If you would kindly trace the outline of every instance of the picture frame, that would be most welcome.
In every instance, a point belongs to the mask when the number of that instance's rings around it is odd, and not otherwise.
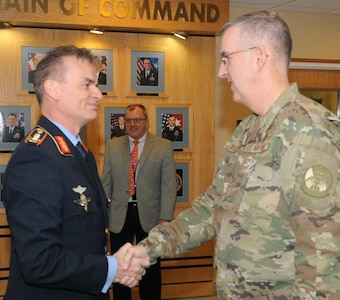
[[[189,111],[189,107],[156,107],[156,134],[171,141],[174,150],[181,150],[189,147],[189,134],[190,128]],[[169,121],[175,117],[175,128],[171,132],[169,125]]]
[[[5,165],[0,165],[0,208],[4,208],[3,190],[3,185],[4,175],[6,167]]]
[[[21,49],[21,68],[22,86],[22,90],[26,90],[30,93],[34,93],[33,78],[35,69],[38,64],[40,60],[44,58],[48,51],[54,49],[50,47],[44,47],[22,46]],[[94,49],[88,48],[94,56],[96,58],[99,60],[102,66],[102,72],[99,73],[98,83],[98,87],[104,95],[109,92],[113,92],[113,69],[114,65],[113,60],[113,50],[109,49]]]
[[[177,191],[176,204],[182,203],[181,204],[187,203],[186,204],[189,202],[189,162],[177,162],[175,163],[176,171],[176,175]]]
[[[135,92],[139,95],[158,96],[160,93],[164,93],[164,67],[165,63],[164,61],[165,53],[160,51],[139,51],[131,50],[130,73],[130,80],[131,92]],[[146,75],[145,68],[146,70],[147,66],[151,66],[151,70],[149,75]]]
[[[22,90],[26,90],[32,93],[33,93],[34,89],[33,82],[33,78],[36,67],[41,60],[42,59],[46,56],[47,52],[51,50],[53,48],[49,47],[42,47],[26,46],[22,46],[21,49],[21,70],[22,86]]]
[[[93,49],[89,48],[89,49],[94,56],[95,58],[99,59],[102,65],[102,67],[101,71],[98,76],[98,87],[100,90],[104,95],[110,92],[114,92],[114,71],[113,73],[114,65],[114,54],[112,49]]]
[[[118,119],[122,116],[124,117],[125,113],[126,105],[122,106],[120,106],[104,107],[104,140],[105,148],[107,143],[111,138],[123,135],[120,131],[121,135],[118,135],[114,134],[114,129],[119,123]]]
[[[26,135],[30,132],[31,128],[31,106],[0,106],[0,152],[13,152],[16,147]],[[8,125],[10,121],[15,123],[14,132],[10,133]]]

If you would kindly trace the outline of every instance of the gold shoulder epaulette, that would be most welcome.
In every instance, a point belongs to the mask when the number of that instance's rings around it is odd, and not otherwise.
[[[26,145],[27,144],[33,144],[37,146],[37,147],[40,146],[46,139],[48,135],[52,140],[56,146],[61,155],[72,155],[71,150],[68,145],[64,137],[62,136],[54,136],[50,133],[44,128],[40,126],[36,126],[27,136],[25,140]]]
[[[37,147],[41,145],[45,140],[48,135],[48,133],[44,128],[38,127],[36,127],[31,130],[31,131],[27,136],[25,139],[25,143],[28,144],[35,144]]]

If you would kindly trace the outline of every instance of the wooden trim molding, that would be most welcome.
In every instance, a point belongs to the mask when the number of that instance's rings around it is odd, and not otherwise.
[[[325,70],[340,70],[340,60],[320,59],[314,59],[296,58],[292,58],[289,67],[291,69],[296,69]]]

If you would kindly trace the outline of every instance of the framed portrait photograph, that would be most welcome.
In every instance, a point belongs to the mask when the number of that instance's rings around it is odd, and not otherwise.
[[[114,68],[113,59],[113,50],[103,49],[89,49],[94,56],[95,62],[95,66],[97,74],[98,82],[98,87],[101,91],[104,94],[108,92],[113,92],[114,88],[113,83],[113,66]]]
[[[27,90],[30,92],[34,92],[33,80],[34,74],[37,66],[42,59],[46,56],[47,52],[54,48],[48,47],[41,47],[21,46],[21,56],[22,90]],[[89,49],[93,55],[95,60],[94,65],[95,66],[98,78],[98,87],[105,95],[105,93],[113,91],[113,51],[108,49]]]
[[[175,164],[176,166],[176,173],[177,193],[177,198],[176,203],[186,203],[190,200],[188,199],[189,195],[188,189],[189,183],[189,163],[185,162],[179,162]]]
[[[32,92],[34,91],[33,80],[34,74],[37,66],[42,59],[46,56],[47,52],[51,50],[53,48],[47,47],[40,47],[22,46],[21,49],[21,63],[22,85],[22,90],[26,90]]]
[[[0,208],[4,208],[3,191],[3,185],[4,175],[6,167],[5,165],[0,165]]]
[[[130,63],[131,67],[130,72],[131,92],[136,92],[138,96],[138,94],[147,94],[156,96],[160,93],[164,93],[164,52],[146,51],[131,51],[131,61]]]
[[[29,133],[31,129],[31,106],[0,106],[0,152],[12,152],[25,136],[25,135]]]
[[[170,108],[168,107],[160,107],[156,109],[156,134],[171,141],[174,149],[181,149],[189,147],[189,108],[175,107]]]
[[[107,142],[111,139],[115,137],[118,137],[126,134],[124,122],[125,122],[125,118],[124,118],[126,106],[122,107],[105,107],[104,110],[104,116],[105,146],[106,147]]]

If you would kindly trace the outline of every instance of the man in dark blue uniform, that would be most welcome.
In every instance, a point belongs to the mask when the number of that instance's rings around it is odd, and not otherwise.
[[[6,211],[12,235],[12,242],[10,266],[10,275],[5,300],[61,300],[80,300],[109,299],[108,289],[113,281],[132,287],[139,281],[149,263],[146,258],[135,258],[127,270],[122,264],[122,257],[131,245],[126,244],[112,256],[106,255],[107,236],[105,232],[107,225],[107,200],[97,173],[96,163],[92,154],[81,141],[79,134],[81,128],[97,117],[98,103],[103,97],[96,85],[97,79],[93,64],[93,57],[89,51],[71,46],[62,46],[51,51],[39,64],[36,71],[34,82],[35,89],[42,115],[37,124],[16,149],[6,169],[4,181],[4,195]]]

